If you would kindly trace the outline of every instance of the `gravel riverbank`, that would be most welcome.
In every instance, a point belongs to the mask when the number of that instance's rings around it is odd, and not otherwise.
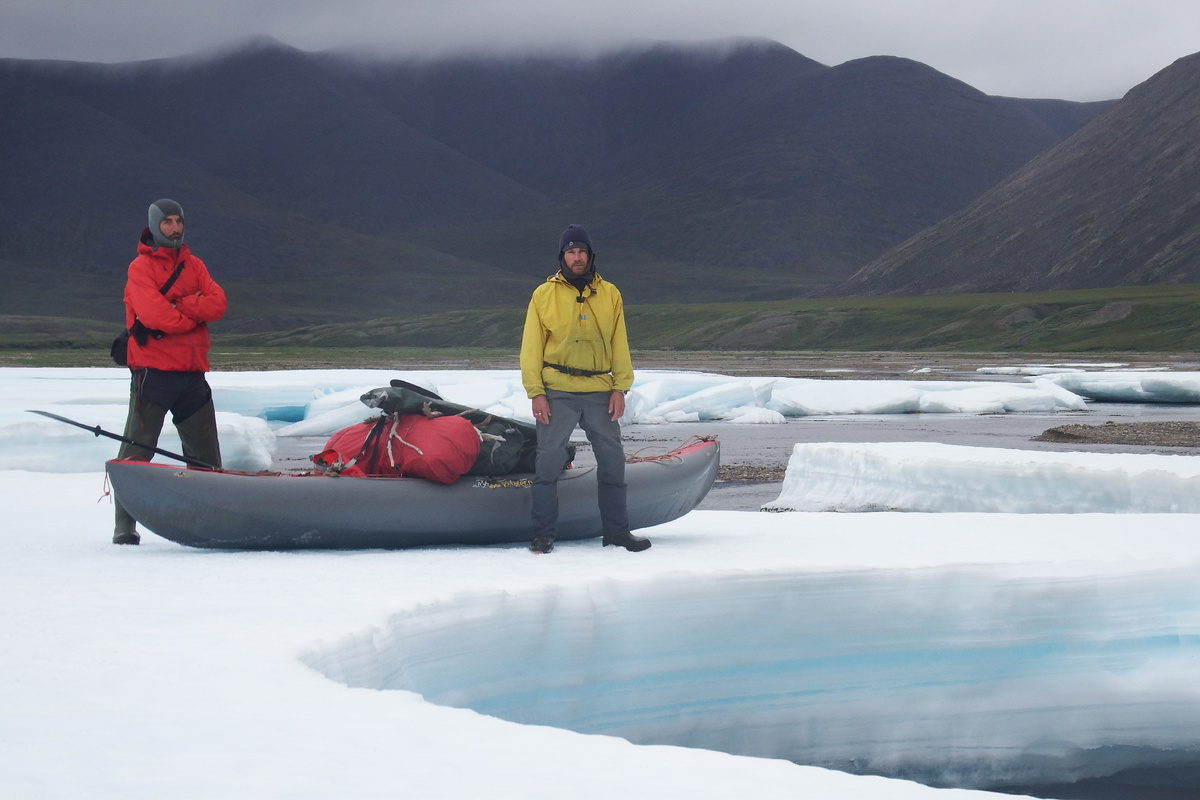
[[[1152,447],[1200,448],[1200,422],[1187,420],[1155,422],[1121,423],[1109,421],[1099,425],[1075,424],[1054,427],[1035,437],[1034,441],[1087,444],[1106,444]]]

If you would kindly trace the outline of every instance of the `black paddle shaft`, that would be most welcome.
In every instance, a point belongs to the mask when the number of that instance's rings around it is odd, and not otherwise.
[[[134,446],[153,453],[165,456],[192,466],[213,470],[220,469],[201,461],[148,445],[140,443],[126,437],[109,432],[98,426],[89,426],[59,415],[39,410],[28,410],[26,411],[62,422],[91,432],[97,437],[104,436],[114,440]]]

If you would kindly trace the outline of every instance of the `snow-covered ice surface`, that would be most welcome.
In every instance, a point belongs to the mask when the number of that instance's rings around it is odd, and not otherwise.
[[[1171,403],[1200,403],[1200,373],[1130,372],[1077,372],[1046,375],[1043,380],[1053,383],[1075,394],[1092,400],[1122,402]]]
[[[601,548],[596,541],[563,544],[550,556],[534,556],[522,547],[438,548],[390,552],[239,553],[189,550],[147,534],[141,547],[114,547],[100,463],[116,451],[84,431],[35,468],[28,462],[50,430],[22,409],[42,408],[95,425],[110,406],[119,431],[128,387],[122,370],[0,370],[0,442],[6,451],[0,486],[8,533],[0,539],[0,790],[4,797],[201,798],[590,798],[917,798],[985,796],[852,772],[871,772],[968,787],[1065,782],[1135,767],[1196,767],[1200,750],[1200,544],[1197,514],[1095,513],[878,513],[874,514],[699,512],[647,532],[655,546],[641,555]],[[1011,411],[1073,408],[1080,398],[1039,376],[1024,396],[1007,383],[914,389],[905,382],[813,381],[743,380],[701,375],[639,375],[645,413],[730,421],[755,411],[881,414],[886,407],[909,411],[915,390],[929,407]],[[213,374],[218,409],[247,422],[222,425],[222,449],[270,454],[270,434],[353,407],[357,394],[397,376],[433,387],[452,401],[529,413],[512,374],[327,372]],[[975,454],[957,488],[1001,482],[1018,495],[1011,458]],[[898,485],[925,459],[910,445],[911,460],[877,464]],[[1132,462],[1113,468],[1130,482],[1146,481]],[[1184,480],[1192,457],[1174,456],[1174,475]],[[1090,480],[1111,487],[1118,479],[1090,467]]]
[[[775,511],[885,511],[1043,513],[1200,513],[1200,458],[1149,454],[1057,453],[995,448],[966,447],[927,442],[853,444],[845,443],[795,444],[779,498],[763,508]]]

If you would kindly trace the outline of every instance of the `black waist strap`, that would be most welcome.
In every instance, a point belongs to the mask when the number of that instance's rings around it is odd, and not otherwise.
[[[579,377],[587,377],[610,374],[611,370],[597,371],[573,368],[547,362],[543,362],[543,368],[548,367],[568,375]]]

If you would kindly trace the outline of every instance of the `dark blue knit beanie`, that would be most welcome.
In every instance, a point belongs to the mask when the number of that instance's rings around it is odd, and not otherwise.
[[[589,253],[593,252],[592,242],[586,230],[579,224],[572,223],[563,231],[560,237],[559,252],[560,257],[566,250],[585,246]]]

